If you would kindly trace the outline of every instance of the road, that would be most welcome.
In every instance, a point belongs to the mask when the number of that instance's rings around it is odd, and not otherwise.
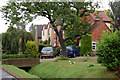
[[[14,79],[16,78],[14,77],[2,69],[0,67],[0,80],[16,80],[18,79]]]
[[[56,60],[58,57],[54,57],[56,58],[48,58],[40,59],[40,62],[44,62]],[[88,58],[86,57],[77,57],[73,58],[69,58],[72,59],[79,59]],[[96,56],[94,57],[88,57],[91,58],[98,58]]]

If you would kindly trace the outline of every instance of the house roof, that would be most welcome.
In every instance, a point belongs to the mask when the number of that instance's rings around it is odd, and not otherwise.
[[[42,37],[42,35],[43,25],[36,25],[37,37]]]
[[[99,10],[98,16],[102,18],[103,22],[104,21],[110,22],[111,21],[104,11],[100,11]],[[91,15],[94,20],[101,20],[97,18],[96,19],[95,13],[97,13],[98,11],[96,11],[92,14]]]

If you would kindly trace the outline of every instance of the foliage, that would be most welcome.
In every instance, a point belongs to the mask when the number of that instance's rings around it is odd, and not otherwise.
[[[18,35],[16,31],[12,31],[10,32],[2,33],[2,47],[3,53],[10,54],[17,54],[19,52],[19,48],[18,43],[19,39]],[[8,29],[9,29],[9,28],[8,27]]]
[[[20,47],[21,47],[21,50],[22,48],[24,52],[25,48],[25,43],[29,40],[33,40],[33,36],[31,35],[32,34],[24,30],[19,30],[15,28],[11,27],[9,27],[6,33],[2,33],[2,47],[3,53],[10,54],[18,54],[19,50],[19,46],[17,46],[21,44],[19,44],[20,42],[19,41],[21,37],[23,40],[23,33],[24,35],[24,40],[21,41],[24,42]]]
[[[60,51],[61,47],[57,47],[55,51],[56,55],[59,56],[60,55]]]
[[[26,54],[12,54],[8,55],[4,54],[2,55],[2,59],[8,59],[21,58],[26,58]]]
[[[70,39],[66,41],[65,44],[67,46],[71,46],[75,44],[75,41]]]
[[[79,46],[75,46],[75,49],[81,50],[81,47]]]
[[[31,74],[33,74],[42,78],[70,78],[68,79],[72,78],[71,80],[73,80],[73,78],[86,78],[84,79],[88,78],[91,78],[91,80],[94,78],[116,78],[114,74],[114,72],[109,71],[105,68],[107,67],[101,66],[101,65],[97,63],[96,59],[89,59],[88,61],[84,62],[82,61],[85,59],[70,59],[66,60],[60,60],[54,61],[44,62],[37,65],[33,67],[32,68],[29,72]],[[75,64],[69,64],[69,60],[71,62],[75,62]],[[90,64],[92,67],[88,67]],[[94,66],[91,65],[92,63]]]
[[[25,51],[26,45],[25,47],[26,43],[24,37],[24,35],[19,41],[19,51],[23,53],[25,53]]]
[[[27,57],[31,57],[36,58],[39,56],[38,51],[38,47],[35,43],[34,41],[28,41],[26,44],[26,50],[25,51],[27,55]]]
[[[82,37],[81,44],[81,54],[79,55],[83,56],[86,55],[84,56],[90,55],[91,57],[92,51],[92,36],[88,34],[87,35],[83,35]]]
[[[110,27],[111,28],[114,26],[112,25],[116,25],[115,24],[112,18],[111,17],[110,10],[104,10],[109,18],[110,18],[111,22]]]
[[[119,14],[120,10],[120,5],[119,7],[120,3],[119,1],[111,1],[109,4],[111,8],[111,14],[110,15],[113,20],[115,24],[113,27],[115,32],[115,28],[116,29],[120,30],[119,27],[120,29],[120,12]]]
[[[103,65],[107,67],[107,68],[111,70],[115,70],[115,67],[120,66],[120,34],[118,30],[117,29],[114,33],[113,30],[111,33],[107,31],[106,32],[104,31],[100,42],[97,43],[97,47],[96,51],[99,53],[97,54],[99,58]]]
[[[70,34],[68,34],[70,38],[75,38],[76,34],[78,36],[81,34],[79,33],[86,34],[92,27],[90,23],[89,24],[85,17],[88,16],[95,11],[95,7],[99,6],[98,5],[94,5],[93,6],[91,1],[87,2],[60,2],[62,1],[54,2],[47,2],[48,0],[45,2],[22,2],[22,3],[15,1],[16,2],[11,2],[7,3],[7,5],[2,7],[2,11],[4,15],[3,16],[7,21],[11,23],[11,25],[19,24],[23,24],[23,29],[25,24],[32,21],[38,16],[42,16],[48,18],[52,27],[56,33],[57,37],[58,35],[60,45],[61,45],[63,53],[62,55],[67,56],[65,41],[67,40],[63,39],[63,31],[67,29],[69,29]],[[56,25],[60,25],[61,27],[59,31]],[[84,21],[79,22],[83,18],[85,18]],[[89,14],[84,14],[87,12]],[[73,30],[70,28],[74,28]],[[64,0],[66,1],[68,0]],[[80,32],[81,31],[83,32]]]
[[[35,41],[35,24],[34,26],[33,22],[29,28],[29,30],[33,35]]]
[[[47,45],[48,41],[46,40],[42,42],[43,44]]]

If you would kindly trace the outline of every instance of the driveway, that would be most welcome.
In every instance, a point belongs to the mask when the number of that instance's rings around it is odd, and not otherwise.
[[[44,62],[53,61],[57,59],[57,57],[53,58],[48,58],[40,59],[40,62]]]
[[[59,57],[54,57],[56,58],[48,58],[40,59],[40,62],[44,62],[53,61],[57,59]],[[80,59],[87,58],[87,57],[83,57],[79,56],[81,57],[69,58],[70,59]],[[93,56],[95,57],[88,57],[90,58],[97,58],[97,56]]]

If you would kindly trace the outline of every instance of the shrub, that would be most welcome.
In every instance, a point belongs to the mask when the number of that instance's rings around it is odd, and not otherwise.
[[[27,57],[34,57],[35,58],[39,56],[38,51],[38,47],[35,43],[34,41],[28,41],[26,44],[26,51],[25,51],[27,55]]]
[[[116,30],[114,33],[112,30],[112,33],[107,32],[109,31],[106,32],[104,31],[100,42],[97,43],[97,47],[96,51],[100,54],[96,54],[98,55],[98,62],[100,62],[101,61],[103,65],[107,67],[107,68],[111,70],[115,70],[115,67],[120,66],[120,35],[119,31]]]
[[[92,51],[92,36],[88,34],[87,35],[83,35],[82,37],[81,44],[81,56],[83,56],[86,55],[84,56],[90,55],[91,57]]]
[[[58,57],[60,55],[60,51],[61,47],[57,47],[55,52]]]
[[[21,58],[26,58],[26,55],[24,54],[12,54],[8,55],[4,54],[2,55],[2,59],[8,59]]]

